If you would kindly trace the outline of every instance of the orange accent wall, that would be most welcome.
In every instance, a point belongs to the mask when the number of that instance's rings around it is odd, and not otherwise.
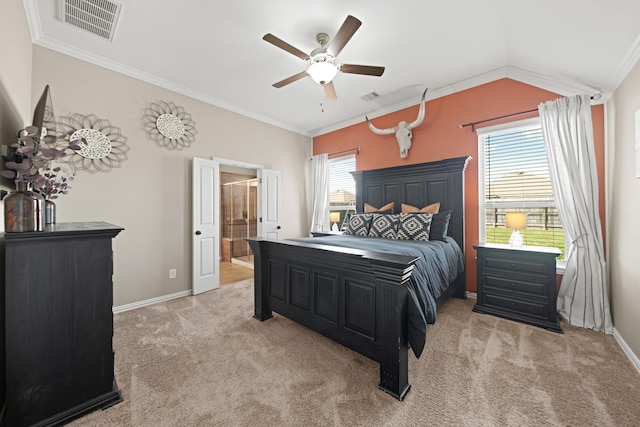
[[[433,161],[462,156],[470,156],[474,159],[469,163],[465,175],[465,250],[467,277],[467,291],[476,291],[476,266],[474,245],[478,242],[479,231],[478,193],[477,134],[468,127],[460,129],[459,125],[537,108],[540,103],[559,98],[561,95],[506,78],[426,102],[426,117],[421,125],[413,130],[412,146],[406,159],[400,158],[398,145],[394,135],[381,136],[372,134],[363,118],[363,122],[313,138],[313,154],[330,153],[360,147],[361,151],[356,158],[356,170],[367,170]],[[600,215],[604,227],[604,109],[602,105],[592,107],[592,115],[599,186]],[[417,117],[418,105],[373,119],[372,123],[379,128],[394,127],[400,120],[411,121]],[[484,125],[489,126],[536,116],[538,112],[490,122]]]

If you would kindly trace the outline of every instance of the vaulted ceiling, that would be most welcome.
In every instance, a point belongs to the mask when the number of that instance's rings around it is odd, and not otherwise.
[[[365,114],[374,117],[416,104],[423,90],[429,86],[427,100],[505,77],[541,87],[565,95],[581,93],[601,94],[600,103],[607,99],[635,64],[640,54],[640,0],[400,0],[396,1],[344,0],[303,1],[289,0],[250,1],[192,0],[23,0],[34,43],[96,64],[283,128],[312,136],[363,121]],[[386,66],[384,74],[379,77],[340,73],[334,78],[337,100],[325,100],[323,88],[307,76],[279,89],[271,85],[305,70],[309,64],[300,58],[263,40],[265,33],[271,33],[305,53],[317,48],[316,35],[323,32],[333,37],[349,14],[363,22],[337,57],[338,63]],[[114,3],[121,5],[111,40],[62,21],[65,3],[103,5]]]

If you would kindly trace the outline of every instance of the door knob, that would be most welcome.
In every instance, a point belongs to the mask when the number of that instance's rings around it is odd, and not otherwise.
[[[201,231],[198,230],[194,233],[197,235],[201,235]]]
[[[282,227],[278,225],[276,228],[278,230],[282,229],[280,228]]]

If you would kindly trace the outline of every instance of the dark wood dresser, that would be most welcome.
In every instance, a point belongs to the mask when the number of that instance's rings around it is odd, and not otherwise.
[[[2,423],[7,426],[49,426],[62,425],[90,411],[110,406],[122,400],[114,378],[113,328],[112,240],[123,228],[103,222],[53,224],[41,232],[3,233],[1,242],[3,270],[2,315],[2,397],[6,404]]]
[[[477,252],[477,303],[474,308],[475,312],[491,314],[541,327],[556,332],[562,333],[557,312],[556,267],[556,258],[562,252],[557,248],[526,246],[519,248],[513,248],[508,245],[484,243],[473,246]]]

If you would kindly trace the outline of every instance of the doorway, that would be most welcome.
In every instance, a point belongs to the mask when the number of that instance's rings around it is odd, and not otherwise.
[[[253,277],[253,254],[245,238],[258,236],[258,186],[257,169],[243,168],[221,164],[220,169],[220,266],[220,284],[231,283]]]
[[[253,255],[245,239],[258,236],[273,239],[279,239],[282,227],[280,222],[281,204],[280,200],[282,175],[278,170],[266,169],[261,165],[219,158],[206,159],[194,157],[192,179],[193,199],[192,203],[193,221],[193,255],[192,268],[193,274],[192,291],[194,295],[217,288],[222,284],[232,283],[253,277]],[[224,207],[223,191],[229,193],[231,202]],[[229,190],[225,189],[225,184],[229,185]],[[223,175],[229,178],[223,180]]]

